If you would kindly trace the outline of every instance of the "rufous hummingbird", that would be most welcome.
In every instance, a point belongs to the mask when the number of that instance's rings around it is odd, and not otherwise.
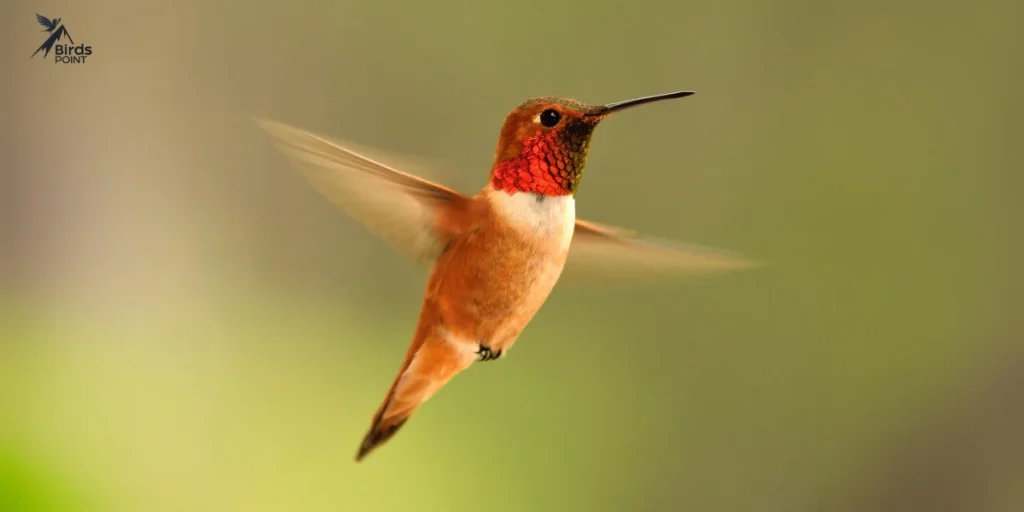
[[[507,354],[514,342],[547,298],[564,270],[587,269],[610,273],[702,273],[750,267],[753,262],[717,250],[653,241],[623,230],[575,219],[575,199],[595,127],[609,115],[639,105],[694,94],[686,90],[603,105],[590,105],[562,97],[538,97],[522,103],[505,117],[486,186],[471,197],[397,170],[318,135],[276,122],[256,120],[320,192],[407,256],[432,263],[416,329],[404,359],[357,452],[356,462],[393,437],[422,403],[474,361],[490,361]]]

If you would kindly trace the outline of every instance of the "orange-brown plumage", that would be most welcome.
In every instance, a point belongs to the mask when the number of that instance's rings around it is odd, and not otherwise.
[[[415,410],[415,406],[424,401],[457,372],[467,367],[479,354],[481,345],[488,348],[495,357],[505,354],[550,293],[565,262],[570,240],[564,231],[573,229],[571,223],[550,229],[547,233],[531,235],[503,217],[499,199],[489,197],[503,192],[488,189],[469,206],[477,211],[464,217],[472,220],[464,225],[461,233],[450,240],[446,249],[437,259],[428,279],[416,334],[400,370],[360,448],[358,460],[392,435]],[[436,388],[425,388],[418,384],[410,386],[398,384],[404,379],[417,375],[412,365],[422,352],[431,358],[428,368]],[[381,421],[392,414],[391,421]]]
[[[741,258],[701,247],[674,245],[642,239],[626,231],[575,219],[575,193],[584,169],[591,137],[596,124],[612,113],[641,103],[689,95],[682,92],[600,106],[586,105],[570,99],[549,97],[529,100],[512,111],[506,119],[499,138],[489,182],[482,191],[471,197],[398,171],[319,136],[279,123],[260,121],[318,190],[408,256],[432,264],[416,329],[400,369],[374,417],[355,459],[359,460],[395,435],[423,402],[474,361],[496,359],[506,353],[548,297],[564,269],[601,277],[657,275],[668,273],[699,273],[748,267],[751,263]]]

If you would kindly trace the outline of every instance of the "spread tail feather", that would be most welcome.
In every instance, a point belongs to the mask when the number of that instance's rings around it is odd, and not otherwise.
[[[420,405],[428,399],[455,375],[469,366],[475,359],[475,349],[470,346],[463,346],[438,336],[431,336],[419,343],[414,342],[399,373],[374,417],[370,427],[361,444],[355,460],[360,461],[375,449],[393,437],[412,415]]]

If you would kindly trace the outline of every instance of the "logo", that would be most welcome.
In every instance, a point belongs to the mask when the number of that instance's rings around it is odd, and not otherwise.
[[[85,62],[87,57],[92,54],[92,46],[81,44],[76,46],[70,34],[61,22],[61,18],[50,19],[36,13],[36,20],[44,29],[49,34],[43,43],[29,58],[35,57],[40,51],[44,52],[42,57],[47,57],[52,49],[55,56],[54,63],[72,64]],[[71,44],[58,44],[65,36]]]

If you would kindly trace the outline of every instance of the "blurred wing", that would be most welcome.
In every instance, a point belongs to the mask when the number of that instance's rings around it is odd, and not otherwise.
[[[37,13],[36,16],[37,22],[45,28],[50,29],[52,28],[52,24],[50,20],[44,16],[41,15]]]
[[[581,220],[577,220],[568,257],[562,278],[572,281],[591,280],[637,279],[677,275],[697,275],[752,268],[760,264],[734,254],[709,248],[644,238],[627,231]]]
[[[453,234],[445,220],[469,202],[468,198],[454,191],[408,174],[400,172],[313,133],[273,121],[256,120],[259,125],[273,136],[276,144],[317,190],[406,256],[418,261],[430,260],[438,255]]]

